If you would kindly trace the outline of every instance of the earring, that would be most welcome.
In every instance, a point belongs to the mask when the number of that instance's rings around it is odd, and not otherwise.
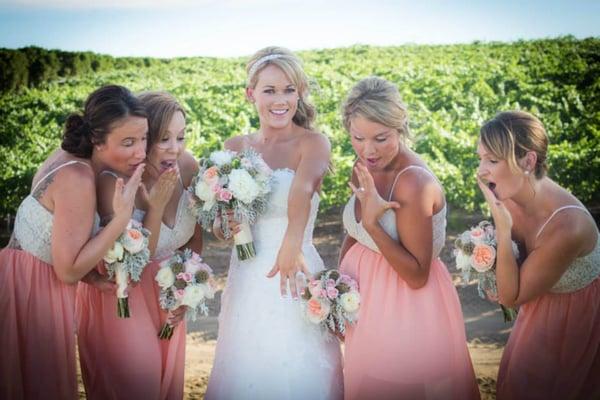
[[[528,171],[527,169],[524,173],[526,174],[524,175],[529,175],[530,173],[529,169]]]

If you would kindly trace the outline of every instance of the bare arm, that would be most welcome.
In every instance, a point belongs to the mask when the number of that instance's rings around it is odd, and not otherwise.
[[[302,258],[301,246],[310,211],[312,197],[320,184],[328,168],[330,160],[330,143],[324,135],[318,134],[310,134],[302,140],[300,147],[301,157],[290,190],[288,200],[288,225],[277,257],[276,264],[267,276],[274,277],[279,271],[280,275],[280,287],[282,295],[286,295],[287,291],[288,281],[292,297],[298,298],[295,276],[298,271],[303,270],[305,274],[309,275]]]
[[[518,306],[534,299],[548,292],[558,281],[573,261],[589,246],[590,238],[597,237],[596,228],[587,215],[580,212],[575,213],[566,211],[556,216],[537,240],[538,245],[529,253],[520,268],[512,251],[512,242],[511,231],[513,223],[511,214],[502,201],[498,200],[490,189],[484,183],[478,182],[492,213],[496,230],[497,247],[496,274],[499,302],[508,307]]]
[[[143,223],[144,227],[152,233],[149,238],[148,247],[152,256],[157,246],[165,208],[174,193],[174,189],[179,179],[179,172],[177,168],[170,168],[161,174],[153,186],[148,193],[145,188],[142,189],[144,200],[147,210],[144,216]]]
[[[67,167],[57,174],[53,199],[54,203],[54,220],[52,236],[52,254],[55,270],[59,279],[67,283],[75,283],[83,277],[101,261],[104,256],[124,230],[129,220],[136,190],[140,180],[143,168],[138,169],[128,184],[124,185],[122,180],[113,183],[113,195],[111,199],[118,206],[112,221],[95,236],[90,239],[96,206],[96,191],[93,172],[86,167],[78,166],[77,168]]]
[[[348,250],[357,242],[354,238],[347,234],[346,234],[343,240],[340,250],[338,261],[338,267],[342,265],[341,264]]]
[[[423,287],[427,281],[432,260],[433,242],[433,235],[432,218],[435,199],[439,194],[438,184],[428,175],[422,172],[409,171],[399,178],[402,183],[394,186],[392,199],[401,206],[395,209],[396,225],[399,237],[398,241],[391,238],[383,229],[377,220],[369,210],[373,208],[367,203],[364,207],[361,201],[361,209],[363,213],[363,225],[378,247],[384,257],[401,277],[411,288],[416,289]],[[361,165],[358,169],[363,187],[368,188],[372,183],[367,184],[364,180],[372,180],[365,167]]]

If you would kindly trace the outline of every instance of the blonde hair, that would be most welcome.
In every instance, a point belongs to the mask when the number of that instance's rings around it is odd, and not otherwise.
[[[536,152],[537,160],[533,172],[537,179],[544,177],[548,169],[547,162],[548,137],[544,127],[540,120],[531,114],[521,111],[507,111],[498,113],[495,117],[484,124],[480,130],[480,139],[482,144],[491,154],[499,159],[507,161],[510,169],[515,172],[524,170],[518,165],[517,160],[523,158],[530,151]]]
[[[404,140],[410,136],[408,124],[408,115],[407,108],[403,102],[396,86],[387,80],[373,76],[361,79],[350,91],[342,107],[342,114],[344,126],[349,133],[352,119],[358,116],[365,118],[372,122],[378,123],[396,130]]]
[[[145,108],[148,115],[148,128],[147,149],[151,149],[152,145],[158,141],[166,132],[174,114],[178,111],[182,113],[185,119],[185,111],[178,101],[170,93],[159,91],[148,91],[140,94],[138,97],[142,104]]]
[[[255,88],[257,83],[260,72],[269,65],[274,65],[281,69],[291,82],[295,85],[299,95],[299,99],[296,112],[292,120],[294,123],[307,129],[313,129],[313,123],[316,117],[316,110],[313,104],[309,101],[310,89],[309,80],[303,69],[301,60],[290,51],[281,47],[270,46],[262,49],[255,53],[248,62],[246,67],[247,77],[247,88]]]

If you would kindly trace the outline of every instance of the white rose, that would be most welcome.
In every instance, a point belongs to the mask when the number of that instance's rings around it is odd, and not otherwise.
[[[260,194],[260,188],[249,173],[243,169],[233,169],[229,176],[229,189],[233,194],[235,198],[244,203],[249,204]]]
[[[124,250],[122,244],[117,241],[116,241],[113,246],[107,253],[103,258],[106,263],[111,264],[117,261],[121,261],[123,257],[123,254]]]
[[[230,163],[235,153],[232,152],[228,150],[223,150],[225,151],[216,151],[212,153],[211,152],[210,159],[215,165],[220,166]]]
[[[213,299],[214,297],[215,292],[214,288],[210,285],[205,283],[199,284],[203,286],[204,286],[204,297],[208,299]]]
[[[351,291],[341,295],[340,300],[342,307],[346,312],[350,313],[354,313],[359,310],[360,302],[360,294],[355,291]]]
[[[175,280],[175,277],[172,271],[169,267],[164,267],[159,269],[155,277],[155,280],[162,289],[166,289],[170,287],[174,284]]]
[[[200,199],[205,202],[210,201],[208,200],[214,199],[215,195],[214,191],[212,189],[205,181],[201,180],[199,180],[196,185],[194,189],[195,195]]]
[[[188,285],[184,290],[184,294],[182,300],[180,304],[188,306],[192,308],[196,308],[200,302],[204,299],[205,295],[205,285]]]
[[[132,254],[138,253],[144,249],[144,236],[140,230],[134,229],[127,229],[123,235],[121,239],[123,247],[125,250]]]
[[[463,252],[459,250],[456,250],[455,257],[456,255],[456,267],[461,270],[465,270],[471,267],[471,257]]]

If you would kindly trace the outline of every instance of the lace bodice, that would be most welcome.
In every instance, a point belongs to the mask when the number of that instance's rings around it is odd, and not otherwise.
[[[48,264],[52,264],[51,240],[53,224],[53,214],[43,206],[30,194],[21,203],[16,214],[13,235],[19,248],[33,255]],[[38,181],[32,192],[51,175],[63,167],[77,163],[89,165],[79,161],[73,160],[60,165],[52,170]],[[95,213],[94,231],[98,230],[99,220],[98,215]]]
[[[181,195],[177,208],[175,222],[172,228],[161,222],[159,238],[153,259],[163,259],[171,254],[170,253],[186,244],[193,235],[196,223],[196,220],[191,211],[190,204],[190,193],[184,189]],[[141,223],[146,212],[138,209],[134,209],[133,218]]]
[[[573,262],[563,274],[559,280],[550,291],[553,293],[568,293],[576,291],[585,287],[600,276],[600,233],[595,246],[590,253],[582,257],[576,258]],[[568,209],[576,209],[581,210],[587,213],[587,209],[577,206],[570,205],[561,207],[554,211],[542,226],[536,236],[536,240],[551,220],[558,212]]]
[[[356,222],[355,211],[355,206],[356,196],[352,195],[343,210],[343,221],[344,227],[349,235],[365,246],[374,251],[380,253],[380,251],[374,241],[363,226],[362,222]],[[433,244],[432,259],[437,258],[445,244],[446,232],[446,204],[444,207],[432,217],[433,239]],[[382,228],[391,238],[397,241],[399,237],[397,231],[395,213],[392,209],[388,209],[382,216],[379,221]],[[427,169],[417,166],[409,166],[399,172],[396,177],[392,186],[392,191],[399,176],[410,168],[417,168],[426,172],[432,175]]]

